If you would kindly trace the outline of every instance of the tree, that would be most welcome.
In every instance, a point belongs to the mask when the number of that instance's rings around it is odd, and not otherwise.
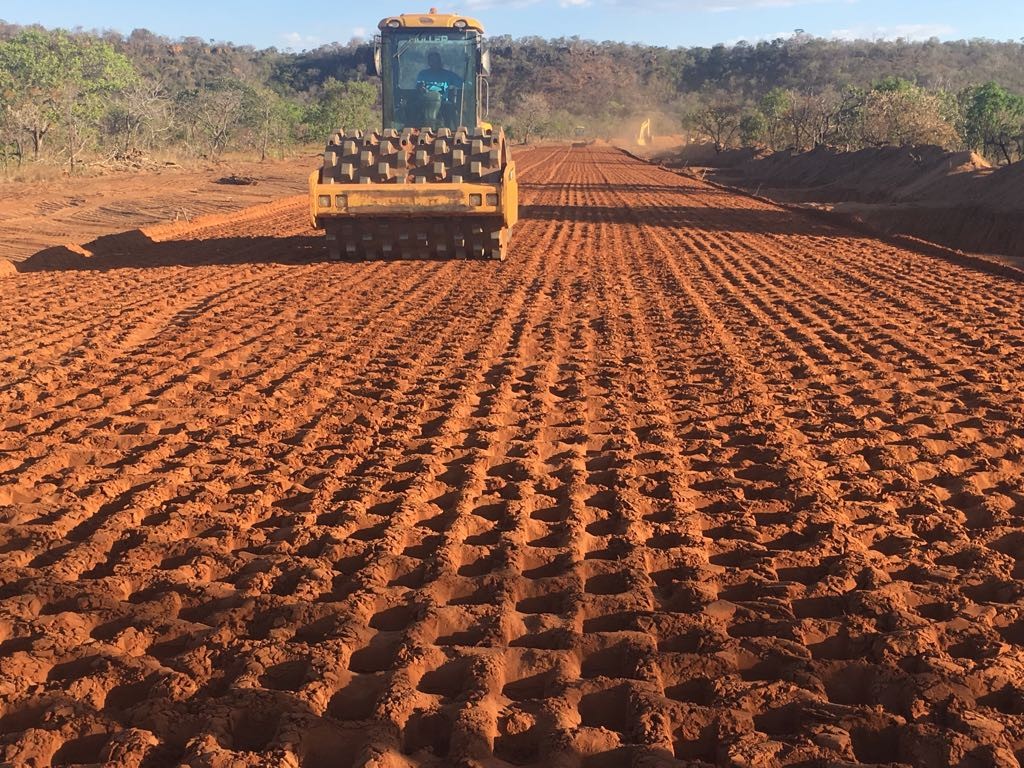
[[[992,150],[997,150],[1008,165],[1014,161],[1011,148],[1015,147],[1018,160],[1024,155],[1024,97],[1010,92],[995,82],[990,82],[967,91],[964,124],[964,139],[968,146],[987,154]]]
[[[38,160],[46,137],[59,117],[54,101],[61,81],[60,60],[50,48],[51,35],[37,30],[28,30],[0,44],[0,94],[3,98],[7,117],[16,131],[27,133],[32,141],[33,157]]]
[[[905,80],[890,77],[876,84],[867,94],[862,107],[862,137],[865,144],[877,146],[889,145],[910,146],[925,144],[950,145],[956,141],[950,104],[943,94],[926,91],[915,84]]]
[[[740,106],[736,99],[728,94],[719,93],[709,96],[705,106],[693,114],[691,118],[693,125],[701,132],[713,141],[716,152],[721,152],[730,145],[739,130],[742,111]]]
[[[743,146],[751,147],[766,143],[767,129],[767,121],[761,110],[754,110],[744,115],[741,120],[739,126],[740,139]]]
[[[828,145],[835,140],[843,110],[843,98],[833,89],[826,89],[819,92],[791,94],[785,114],[785,118],[791,129],[790,145],[802,150]]]
[[[768,91],[761,99],[758,105],[758,109],[763,118],[763,138],[766,145],[773,150],[779,150],[788,145],[787,134],[787,115],[792,107],[793,99],[792,92],[782,88],[776,87]]]
[[[20,141],[20,134],[9,116],[5,104],[0,100],[0,161],[5,173],[11,161],[16,159],[20,166],[23,156],[23,147]]]
[[[835,123],[832,135],[832,140],[835,146],[847,152],[862,146],[861,125],[864,104],[867,93],[864,89],[858,87],[850,86],[837,96],[838,101],[834,117]]]
[[[306,109],[302,121],[306,140],[315,141],[326,141],[326,138],[339,128],[356,129],[363,129],[374,126],[380,122],[376,106],[378,102],[377,89],[369,82],[353,81],[343,82],[329,77],[323,84],[322,88],[313,96],[314,104]]]
[[[301,111],[298,106],[290,103],[266,86],[253,86],[247,91],[244,107],[247,122],[253,134],[253,142],[258,149],[261,161],[266,159],[272,147],[277,147],[280,151],[294,140],[301,117]]]
[[[118,153],[126,156],[143,147],[151,147],[162,137],[168,136],[173,129],[172,102],[162,82],[145,79],[139,79],[121,92],[107,113],[105,129],[108,135],[115,139]]]
[[[68,159],[73,171],[79,151],[98,131],[100,119],[112,95],[132,83],[136,76],[132,63],[107,43],[87,36],[72,37],[61,31],[53,33],[32,28],[0,44],[0,89],[10,120],[31,138],[34,158],[39,159],[45,138],[56,125],[63,129]]]
[[[69,165],[73,173],[80,152],[92,143],[98,136],[101,122],[115,95],[137,82],[137,76],[130,62],[106,43],[95,42],[80,45],[76,52],[73,48],[64,60],[65,74],[60,91],[59,101],[62,112],[65,141]]]
[[[244,126],[246,114],[246,105],[252,97],[249,86],[237,79],[225,78],[212,82],[206,88],[189,89],[178,94],[177,109],[186,122],[186,143],[192,145],[196,140],[205,145],[205,153],[212,159],[218,158],[230,145]]]
[[[547,128],[551,113],[550,106],[545,96],[539,93],[527,93],[520,98],[519,103],[512,119],[513,130],[523,144],[528,143],[533,134],[543,134]]]

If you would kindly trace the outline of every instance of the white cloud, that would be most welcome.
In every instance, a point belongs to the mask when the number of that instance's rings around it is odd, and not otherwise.
[[[909,40],[926,40],[933,37],[942,38],[947,38],[955,35],[956,31],[954,27],[943,24],[903,24],[901,25],[862,25],[855,27],[832,30],[830,37],[843,40],[870,40],[903,38]]]
[[[309,50],[323,45],[326,41],[322,38],[316,35],[305,34],[298,32],[291,32],[280,35],[280,39],[287,48],[297,50]],[[367,39],[367,31],[366,27],[358,26],[351,29],[351,38],[363,40]]]
[[[313,35],[304,35],[298,32],[289,32],[281,35],[281,40],[288,48],[299,49],[306,49],[313,48],[321,44],[322,40],[318,37]]]
[[[755,44],[761,42],[768,42],[780,39],[786,40],[794,36],[794,30],[783,30],[771,33],[754,35],[749,37],[742,37],[732,38],[721,43],[727,47],[731,47],[735,46],[741,42],[745,42],[749,44]]]

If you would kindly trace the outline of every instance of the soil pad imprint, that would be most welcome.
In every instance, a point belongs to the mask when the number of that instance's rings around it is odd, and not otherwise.
[[[1024,285],[1009,273],[903,250],[651,167],[604,146],[533,148],[519,153],[524,213],[508,262],[322,262],[299,197],[111,240],[88,269],[73,261],[8,276],[0,300],[0,760],[11,765],[239,766],[654,765],[1014,765],[1024,757],[1024,479]]]

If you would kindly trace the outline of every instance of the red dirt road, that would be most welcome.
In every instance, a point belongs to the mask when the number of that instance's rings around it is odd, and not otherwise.
[[[29,259],[0,287],[0,760],[11,766],[239,767],[814,765],[1018,766],[1024,747],[1024,274],[992,264],[911,252],[643,165],[607,147],[520,152],[524,205],[509,262],[330,263],[318,261],[320,240],[306,229],[300,197],[189,226],[168,226]]]

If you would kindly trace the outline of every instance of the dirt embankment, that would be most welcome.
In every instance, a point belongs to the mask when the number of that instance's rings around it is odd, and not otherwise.
[[[0,277],[16,272],[10,262],[19,262],[47,247],[84,243],[114,232],[170,222],[187,223],[200,216],[231,211],[305,191],[308,172],[317,165],[317,157],[300,157],[278,161],[211,164],[200,169],[170,168],[141,172],[127,172],[95,177],[57,179],[52,181],[0,182]],[[247,180],[254,183],[238,184],[237,180]]]
[[[887,234],[909,235],[962,250],[1024,257],[1024,164],[995,169],[974,152],[949,152],[937,147],[899,148],[889,147],[845,153],[823,148],[804,153],[780,152],[766,155],[745,149],[716,154],[709,145],[695,145],[658,156],[669,167],[705,167],[710,169],[708,177],[724,184],[743,187],[780,201],[815,204],[830,209]]]
[[[34,257],[0,291],[0,765],[106,768],[613,768],[876,766],[1017,768],[1024,754],[1024,280],[1006,270],[908,250],[633,160],[608,147],[534,149],[519,153],[523,210],[508,262],[324,262],[301,197],[123,237],[55,268]]]
[[[637,157],[648,160],[665,156],[670,157],[679,152],[681,147],[687,144],[687,137],[682,134],[667,134],[651,136],[643,146],[637,143],[637,133],[632,134],[623,134],[610,140],[606,143],[623,150]]]

